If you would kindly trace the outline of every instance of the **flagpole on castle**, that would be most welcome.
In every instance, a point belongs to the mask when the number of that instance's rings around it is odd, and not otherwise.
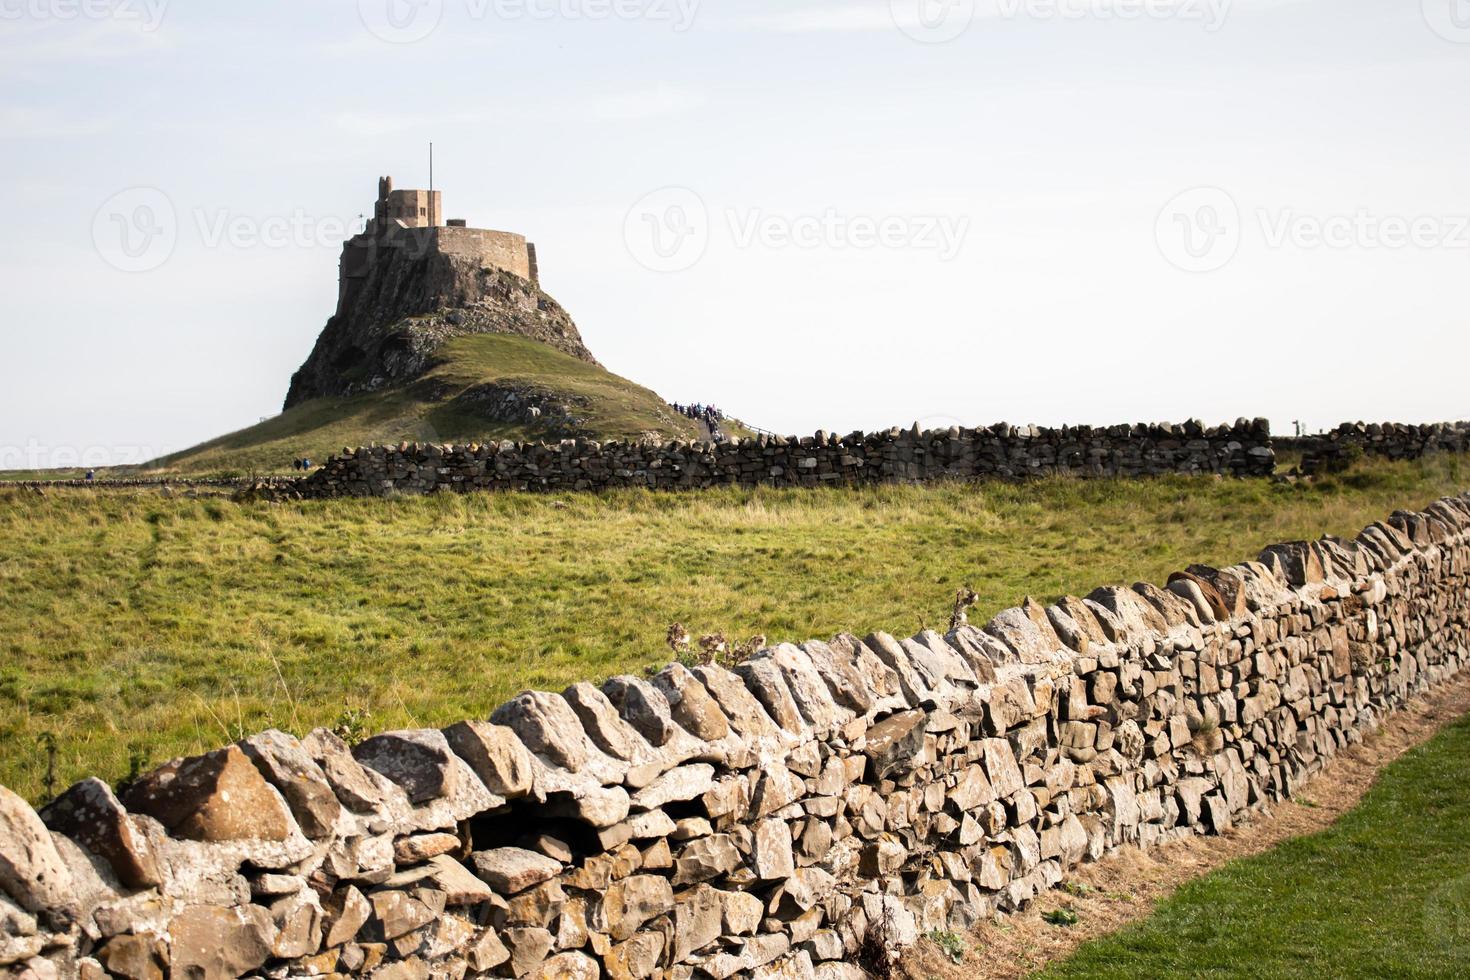
[[[433,206],[434,176],[434,164],[433,143],[429,142],[429,189],[430,191],[429,200],[431,211]],[[437,215],[431,213],[430,225],[437,225]]]

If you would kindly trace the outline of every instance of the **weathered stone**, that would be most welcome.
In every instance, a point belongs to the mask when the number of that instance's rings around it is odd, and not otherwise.
[[[322,939],[322,913],[314,891],[286,896],[276,901],[270,908],[271,919],[277,931],[272,944],[272,957],[279,959],[296,959],[309,956],[319,951]]]
[[[377,891],[368,897],[373,912],[368,924],[373,938],[378,941],[389,941],[412,932],[433,921],[435,914],[431,908],[402,892],[394,891]]]
[[[839,638],[830,644],[819,641],[810,641],[802,645],[802,651],[815,667],[834,701],[839,705],[858,714],[866,714],[875,704],[875,691],[869,689],[869,682],[858,663],[857,645]],[[875,687],[887,681],[885,697],[897,693],[896,675],[890,678],[885,676],[875,679]],[[872,658],[880,667],[881,663]]]
[[[326,904],[324,920],[326,931],[324,942],[329,949],[340,946],[353,940],[357,936],[372,914],[372,908],[365,896],[355,887],[349,886],[333,894]]]
[[[620,717],[617,708],[602,691],[590,684],[584,682],[568,687],[562,696],[574,711],[594,744],[602,751],[612,757],[634,765],[642,764],[653,756],[652,748],[634,728]]]
[[[389,732],[366,740],[353,750],[353,756],[362,764],[381,774],[403,789],[411,802],[417,804],[454,795],[458,789],[459,769],[453,764],[456,758],[443,734],[435,730]]]
[[[752,868],[759,879],[769,881],[784,879],[792,874],[795,869],[791,832],[785,821],[778,819],[766,819],[755,825],[752,858]]]
[[[715,700],[699,680],[682,665],[671,664],[653,678],[653,684],[664,694],[675,722],[697,738],[707,741],[719,741],[727,737],[730,731],[729,721]]]
[[[893,773],[908,770],[924,746],[924,738],[929,715],[920,709],[895,714],[868,729],[864,751],[874,778],[883,779]]]
[[[552,764],[574,773],[581,771],[588,761],[590,744],[576,714],[566,700],[559,696],[540,692],[525,692],[496,710],[491,717],[492,723],[510,728],[530,751]]]
[[[198,980],[233,980],[263,965],[271,956],[276,930],[268,911],[252,905],[230,909],[207,906],[190,906],[174,917],[169,925],[170,975]]]
[[[302,748],[318,765],[341,803],[355,813],[372,813],[381,808],[386,801],[381,787],[352,755],[351,750],[341,738],[326,729],[315,729],[302,742]]]
[[[687,961],[691,954],[708,946],[716,941],[723,932],[725,903],[721,892],[707,885],[699,885],[677,897],[674,912],[674,933],[673,962],[680,963]]]
[[[485,928],[467,951],[466,957],[471,970],[481,973],[485,973],[509,961],[511,955],[497,933],[493,928]]]
[[[294,737],[277,730],[271,730],[241,741],[239,746],[255,765],[263,777],[280,791],[303,833],[310,838],[317,839],[331,835],[341,812],[341,805],[321,769]]]
[[[1026,787],[1009,742],[1004,739],[986,739],[983,744],[985,768],[994,794],[1002,799]]]
[[[598,980],[602,975],[601,969],[596,962],[586,955],[576,952],[567,952],[554,955],[543,964],[537,976],[543,980]]]
[[[734,671],[744,682],[747,688],[779,728],[787,732],[796,733],[804,731],[805,725],[799,708],[788,686],[784,675],[779,666],[768,659],[747,662],[738,666]]]
[[[742,863],[741,854],[729,835],[720,834],[691,841],[680,850],[675,860],[675,870],[674,883],[681,885],[705,881],[735,869]]]
[[[281,796],[268,784],[238,746],[184,759],[176,759],[139,779],[126,789],[120,801],[131,811],[154,817],[176,836],[197,841],[214,842],[245,840],[284,841],[295,826]]]
[[[485,722],[466,721],[444,729],[443,734],[451,749],[465,762],[490,791],[507,799],[517,799],[530,793],[533,777],[530,753],[510,728]]]
[[[657,967],[664,948],[664,939],[661,934],[644,932],[637,935],[625,942],[612,946],[604,958],[604,964],[610,980],[643,980],[652,976]]]
[[[631,938],[645,922],[671,910],[674,905],[673,891],[667,879],[651,875],[635,875],[611,884],[604,895],[603,908],[610,936],[618,943]]]
[[[163,980],[167,975],[169,960],[168,947],[160,937],[147,935],[125,935],[113,937],[97,951],[97,958],[109,974],[128,980]]]
[[[719,666],[706,665],[695,668],[692,672],[716,701],[733,730],[750,742],[778,739],[781,732],[759,700],[752,694],[741,677]]]
[[[158,863],[146,838],[133,824],[132,819],[107,785],[92,777],[74,785],[40,812],[41,818],[50,829],[66,835],[109,863],[120,882],[130,888],[145,889],[161,885],[163,878]]]
[[[848,719],[851,713],[837,705],[809,656],[793,644],[783,643],[757,654],[748,664],[757,664],[767,659],[774,663],[786,680],[786,687],[804,719],[818,730],[826,730]]]
[[[463,845],[459,837],[453,834],[443,833],[430,833],[401,838],[394,842],[394,861],[399,865],[411,865],[423,863],[439,855],[452,853],[460,849]]]
[[[536,974],[545,962],[553,943],[553,936],[547,929],[519,928],[505,930],[505,937],[511,945],[512,951],[509,966],[512,976],[519,978],[530,977]]]
[[[691,800],[703,795],[712,788],[715,771],[714,767],[706,764],[695,764],[672,769],[632,796],[632,804],[636,809],[651,810],[660,808],[671,802],[679,802]]]
[[[494,890],[503,895],[513,895],[560,875],[563,869],[562,864],[537,853],[518,848],[501,848],[475,853],[472,858],[478,876],[488,883]]]
[[[446,905],[452,907],[469,906],[492,900],[495,894],[485,883],[470,872],[459,860],[448,854],[433,857],[427,864],[428,873],[418,880],[424,887],[431,887],[444,895]]]
[[[631,804],[629,794],[621,787],[597,787],[588,789],[576,795],[562,794],[547,803],[546,811],[547,815],[574,819],[598,829],[609,828],[624,821],[628,816]]]
[[[628,676],[619,676],[606,681],[602,689],[609,700],[618,710],[620,717],[635,730],[653,747],[664,747],[681,732],[672,716],[668,700],[658,688],[640,679]]]

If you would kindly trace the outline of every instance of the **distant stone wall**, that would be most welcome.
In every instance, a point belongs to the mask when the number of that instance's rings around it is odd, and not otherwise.
[[[568,441],[556,446],[507,442],[455,447],[428,445],[363,448],[333,458],[296,488],[307,497],[421,494],[442,490],[599,490],[627,487],[667,490],[728,486],[821,486],[1051,476],[1145,476],[1180,473],[1267,477],[1275,470],[1268,423],[1241,421],[1232,426],[1206,427],[1201,424],[1050,428],[1000,426],[920,432],[916,429],[840,437],[820,433],[810,438],[763,437],[722,444],[673,442],[668,444]]]
[[[351,748],[321,729],[301,739],[271,731],[205,756],[176,760],[117,791],[96,779],[77,784],[39,813],[0,788],[0,971],[30,977],[291,976],[617,978],[855,978],[863,945],[900,949],[931,928],[961,929],[994,912],[1019,908],[1078,864],[1116,849],[1220,832],[1254,807],[1289,795],[1338,750],[1377,726],[1386,713],[1465,666],[1470,618],[1470,497],[1455,497],[1369,527],[1355,539],[1274,545],[1256,561],[1221,570],[1194,566],[1161,587],[1106,588],[1045,607],[1029,600],[985,624],[898,639],[883,633],[774,647],[735,667],[672,665],[649,680],[632,677],[519,696],[484,721],[380,735]]]
[[[1301,471],[1309,475],[1325,470],[1329,470],[1348,462],[1350,457],[1357,454],[1395,460],[1416,459],[1443,452],[1462,453],[1470,449],[1470,422],[1461,422],[1412,425],[1394,423],[1373,424],[1345,423],[1324,435],[1297,437],[1277,437],[1276,444],[1279,450],[1301,452]]]

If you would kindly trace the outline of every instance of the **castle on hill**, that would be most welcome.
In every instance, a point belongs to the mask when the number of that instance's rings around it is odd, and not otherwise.
[[[346,310],[388,251],[406,251],[415,258],[444,255],[480,263],[483,267],[500,269],[539,285],[536,246],[517,233],[468,227],[466,219],[443,219],[443,194],[439,190],[394,189],[392,177],[381,177],[373,217],[363,232],[345,243],[340,266],[339,310]]]

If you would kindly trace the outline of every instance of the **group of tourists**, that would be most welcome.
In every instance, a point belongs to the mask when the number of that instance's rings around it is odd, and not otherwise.
[[[726,441],[726,437],[719,424],[725,417],[722,411],[712,406],[699,404],[686,405],[672,402],[671,407],[677,412],[691,419],[705,423],[710,432],[712,441],[719,443]]]
[[[699,404],[687,405],[682,405],[678,403],[673,403],[673,409],[689,418],[705,422],[712,427],[725,417],[722,411],[712,406]]]
[[[313,461],[309,458],[297,458],[293,460],[293,469],[299,472],[309,472],[313,467]]]

